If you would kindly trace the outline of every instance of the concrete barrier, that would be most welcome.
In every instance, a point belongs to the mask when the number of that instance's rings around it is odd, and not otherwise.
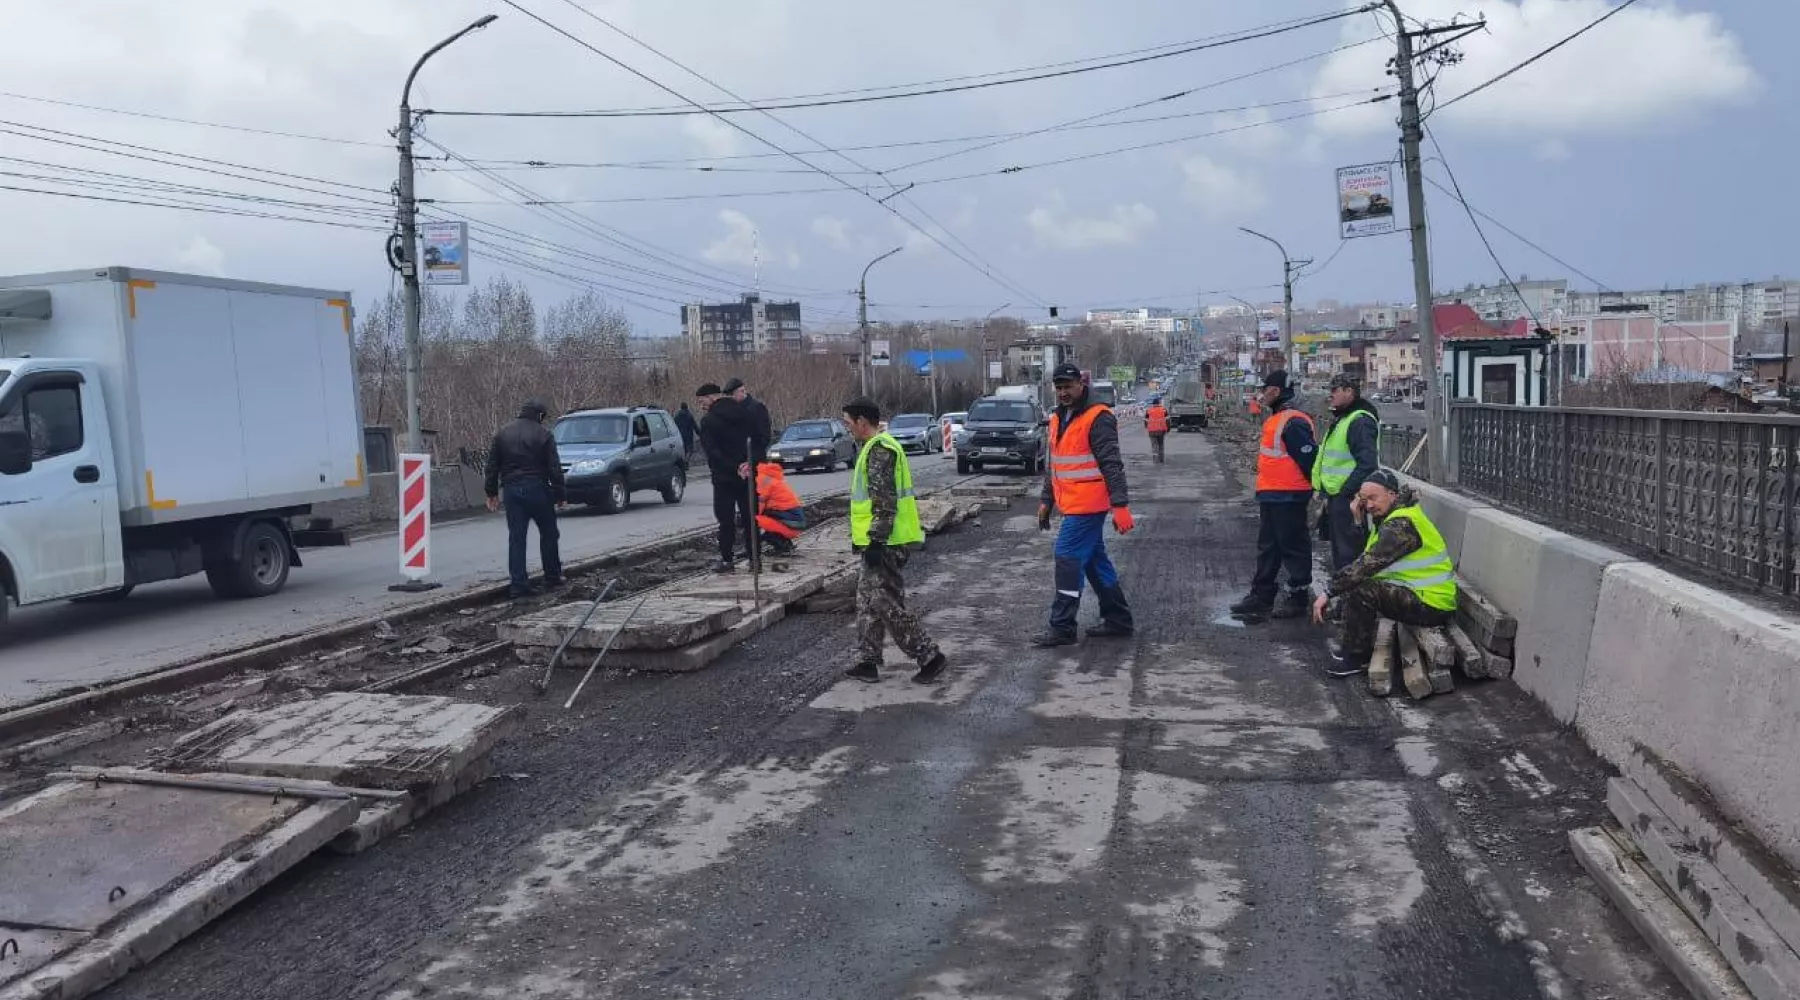
[[[1698,781],[1725,812],[1791,865],[1800,866],[1800,769],[1794,766],[1800,734],[1800,627],[1792,621],[1642,563],[1617,563],[1605,571],[1575,720],[1578,731],[1606,759],[1623,768],[1639,743]]]
[[[312,516],[330,518],[336,526],[349,528],[372,524],[398,524],[398,476],[394,473],[376,473],[368,476],[368,496],[361,498],[315,505]],[[434,513],[454,513],[480,507],[485,500],[481,473],[465,465],[436,466],[432,473],[432,504]]]
[[[1470,497],[1432,486],[1415,479],[1408,479],[1407,483],[1419,498],[1420,505],[1444,538],[1452,559],[1460,564],[1460,556],[1464,543],[1468,518],[1473,511],[1491,509],[1491,505]]]

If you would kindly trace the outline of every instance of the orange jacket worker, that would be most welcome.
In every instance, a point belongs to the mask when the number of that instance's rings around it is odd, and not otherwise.
[[[1256,622],[1271,616],[1282,618],[1306,616],[1310,611],[1312,558],[1311,537],[1307,527],[1307,515],[1312,494],[1311,469],[1317,454],[1312,419],[1294,405],[1295,394],[1286,371],[1278,370],[1267,374],[1259,401],[1268,412],[1262,426],[1255,487],[1260,515],[1257,565],[1249,595],[1231,606],[1231,614]],[[1278,606],[1279,576],[1285,568],[1289,590]]]
[[[1092,584],[1100,605],[1101,622],[1087,629],[1089,637],[1129,637],[1134,631],[1132,612],[1104,543],[1104,527],[1109,511],[1117,531],[1128,534],[1133,528],[1116,418],[1109,407],[1091,401],[1080,368],[1064,363],[1052,372],[1058,407],[1050,422],[1050,463],[1039,510],[1039,530],[1048,530],[1053,507],[1064,515],[1055,547],[1055,594],[1047,630],[1034,638],[1034,644],[1045,647],[1073,644],[1077,639],[1077,618],[1084,580]]]
[[[776,462],[762,462],[757,465],[757,524],[765,534],[768,546],[780,555],[794,551],[793,540],[808,526],[803,504],[786,479],[782,465]]]

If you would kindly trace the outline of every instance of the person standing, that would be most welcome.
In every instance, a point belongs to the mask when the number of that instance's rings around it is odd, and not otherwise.
[[[1311,602],[1312,549],[1307,517],[1312,491],[1311,472],[1316,450],[1311,418],[1294,406],[1295,393],[1286,370],[1274,370],[1267,375],[1257,403],[1268,413],[1262,424],[1255,488],[1260,514],[1257,563],[1250,594],[1230,607],[1230,613],[1250,621],[1306,616]],[[1278,605],[1279,575],[1285,568],[1289,590]]]
[[[1375,407],[1361,397],[1359,381],[1352,376],[1339,374],[1330,381],[1330,401],[1335,419],[1322,444],[1311,471],[1312,485],[1326,502],[1321,521],[1321,537],[1330,541],[1332,571],[1339,571],[1362,555],[1369,533],[1351,514],[1351,507],[1364,480],[1379,468],[1379,415]]]
[[[725,383],[724,392],[728,394],[742,406],[755,422],[760,431],[762,439],[767,442],[772,440],[772,425],[771,416],[766,406],[750,394],[742,378],[733,377]]]
[[[912,680],[921,684],[935,683],[945,671],[947,659],[905,603],[905,584],[902,572],[912,550],[923,544],[925,535],[919,516],[910,467],[903,446],[882,430],[879,406],[867,398],[857,398],[844,406],[844,418],[860,449],[851,480],[850,528],[852,549],[860,553],[861,563],[856,592],[858,659],[847,675],[865,683],[879,683],[884,641],[891,636],[897,646],[919,666]]]
[[[683,443],[684,455],[691,460],[695,450],[695,443],[698,430],[698,423],[687,402],[683,401],[680,405],[678,412],[674,416],[675,423]]]
[[[1161,397],[1155,397],[1145,412],[1145,425],[1151,441],[1153,461],[1158,464],[1163,463],[1165,458],[1165,440],[1170,428],[1168,411],[1164,405]]]
[[[752,457],[766,454],[768,442],[744,407],[713,383],[705,383],[695,392],[705,413],[700,424],[700,441],[707,458],[713,490],[713,511],[718,525],[720,561],[715,566],[716,572],[727,573],[735,569],[738,528],[740,521],[745,527],[745,545],[747,550],[753,544],[748,529],[754,516],[749,493]],[[756,553],[747,551],[747,559],[755,565]]]
[[[1371,659],[1378,620],[1384,617],[1405,625],[1428,628],[1448,625],[1455,613],[1458,596],[1453,563],[1442,535],[1394,472],[1379,468],[1365,480],[1351,505],[1356,518],[1377,522],[1361,556],[1336,572],[1313,606],[1313,621],[1321,625],[1330,599],[1340,597],[1342,608],[1340,640],[1330,648],[1332,677],[1349,677],[1363,672]]]
[[[564,474],[553,435],[543,426],[549,409],[542,401],[532,400],[522,404],[517,418],[497,432],[490,445],[485,474],[486,508],[491,512],[499,510],[504,500],[508,530],[509,595],[517,600],[535,592],[529,581],[526,548],[528,529],[535,524],[539,535],[541,567],[545,586],[555,588],[563,583],[556,510],[565,504]]]
[[[1101,621],[1087,630],[1089,637],[1130,637],[1134,632],[1133,616],[1117,574],[1104,546],[1104,530],[1109,511],[1116,530],[1123,535],[1134,529],[1115,416],[1107,405],[1092,402],[1080,368],[1071,363],[1056,366],[1051,376],[1058,406],[1050,421],[1050,459],[1038,513],[1038,529],[1048,531],[1053,507],[1064,515],[1055,545],[1054,579],[1055,593],[1047,629],[1032,640],[1039,647],[1067,646],[1077,641],[1077,618],[1084,580],[1092,585],[1098,599]]]

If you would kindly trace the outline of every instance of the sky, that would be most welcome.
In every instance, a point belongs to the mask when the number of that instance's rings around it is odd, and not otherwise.
[[[311,0],[304,4],[254,0],[7,0],[9,50],[0,74],[0,275],[121,265],[347,290],[365,304],[393,287],[383,249],[392,226],[393,130],[405,72],[428,47],[487,13],[499,19],[433,56],[414,84],[425,217],[470,219],[474,281],[502,273],[526,283],[542,305],[592,289],[623,308],[641,335],[676,333],[680,302],[727,300],[746,290],[801,300],[808,324],[853,320],[857,279],[875,256],[902,248],[869,272],[871,317],[891,321],[1009,315],[1032,321],[1108,306],[1175,306],[1278,299],[1281,254],[1237,227],[1268,233],[1310,266],[1295,298],[1412,302],[1411,254],[1405,235],[1339,239],[1334,168],[1398,158],[1397,101],[1370,101],[1391,92],[1392,21],[1335,0],[1112,0],[910,0],[905,5],[852,0]],[[1402,0],[1411,27],[1486,17],[1486,27],[1455,42],[1451,65],[1430,64],[1425,174],[1481,211],[1491,255],[1460,204],[1437,186],[1426,186],[1435,287],[1566,275],[1575,287],[1637,288],[1800,275],[1792,242],[1800,217],[1792,186],[1800,71],[1791,57],[1800,5],[1759,0],[1641,0],[1542,60],[1463,100],[1453,100],[1606,13],[1612,0]],[[822,93],[853,103],[720,116],[528,117],[510,113],[806,103]],[[878,100],[867,97],[992,83],[1048,72],[1053,78]],[[121,201],[185,202],[193,212]]]

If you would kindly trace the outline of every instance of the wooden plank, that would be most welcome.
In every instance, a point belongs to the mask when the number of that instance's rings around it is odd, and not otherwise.
[[[1395,656],[1395,623],[1387,619],[1379,619],[1368,674],[1370,692],[1377,697],[1388,697],[1393,691],[1393,668]]]
[[[1488,678],[1487,655],[1460,625],[1453,623],[1446,629],[1457,649],[1457,662],[1466,677],[1477,679]]]
[[[1427,672],[1421,652],[1410,630],[1405,628],[1396,628],[1397,642],[1402,669],[1402,681],[1413,700],[1422,700],[1435,692]]]
[[[1434,693],[1440,694],[1449,693],[1454,690],[1453,671],[1456,659],[1456,646],[1442,628],[1407,627],[1420,651],[1423,666]]]

